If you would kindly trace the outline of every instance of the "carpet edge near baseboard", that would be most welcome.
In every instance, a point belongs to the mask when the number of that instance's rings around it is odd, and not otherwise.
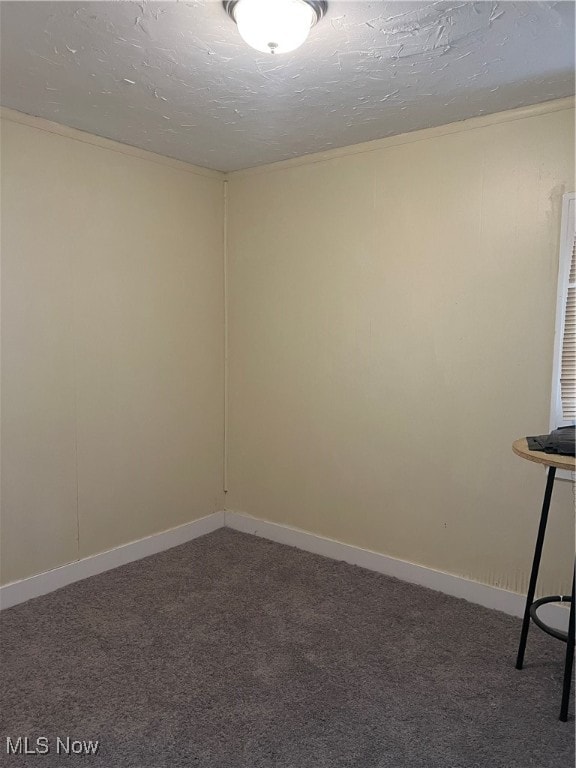
[[[333,559],[338,560],[424,587],[517,617],[523,617],[526,596],[522,594],[424,566],[328,538],[305,530],[256,518],[246,514],[227,510],[225,514],[225,526],[243,532]],[[547,604],[540,609],[539,616],[553,627],[566,631],[568,622],[568,611],[563,604]]]
[[[525,595],[472,580],[328,538],[305,530],[269,521],[231,510],[222,510],[181,525],[88,557],[71,562],[45,572],[0,586],[0,609],[5,609],[51,592],[86,578],[175,547],[224,527],[229,528],[336,560],[341,561],[418,585],[520,618],[524,613]],[[563,605],[551,604],[542,607],[539,613],[542,619],[555,628],[567,630],[568,612]]]
[[[0,586],[0,609],[5,609],[52,592],[73,583],[152,555],[165,551],[212,532],[224,526],[225,519],[223,511],[218,511],[192,521],[84,558],[79,559],[50,570]]]

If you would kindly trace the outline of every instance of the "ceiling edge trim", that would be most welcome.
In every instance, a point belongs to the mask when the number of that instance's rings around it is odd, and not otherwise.
[[[310,154],[230,172],[227,173],[227,178],[236,178],[267,173],[304,165],[324,162],[351,155],[367,153],[387,148],[426,140],[503,123],[575,108],[576,97],[572,96],[532,105],[476,117],[434,127],[417,130],[384,138]]]
[[[223,172],[193,165],[177,159],[162,155],[130,145],[125,144],[39,117],[20,112],[6,107],[0,107],[0,119],[20,124],[104,149],[158,164],[164,165],[174,169],[214,179],[223,180],[225,176]]]

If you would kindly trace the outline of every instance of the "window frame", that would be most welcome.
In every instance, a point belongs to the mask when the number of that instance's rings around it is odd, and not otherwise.
[[[556,302],[556,312],[550,412],[550,431],[561,426],[573,425],[576,420],[564,418],[562,408],[560,378],[561,372],[563,338],[564,334],[566,305],[568,293],[570,270],[576,225],[576,192],[563,194],[561,219],[557,293]],[[565,470],[558,470],[557,475],[558,479],[576,480],[576,473]]]

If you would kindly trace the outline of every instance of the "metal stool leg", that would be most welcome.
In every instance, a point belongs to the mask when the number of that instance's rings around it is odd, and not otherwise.
[[[564,674],[562,700],[560,714],[560,720],[566,722],[568,718],[568,710],[570,694],[575,643],[575,607],[574,603],[575,597],[575,584],[573,575],[572,591],[567,642],[566,655]]]
[[[556,471],[556,467],[549,467],[541,515],[528,591],[516,664],[516,669],[522,669],[530,621],[530,608],[534,598],[541,557],[545,534],[550,504]]]

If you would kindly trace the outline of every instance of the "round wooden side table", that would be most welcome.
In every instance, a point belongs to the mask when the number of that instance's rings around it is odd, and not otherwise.
[[[571,596],[547,596],[534,601],[535,592],[553,487],[557,469],[564,469],[572,472],[576,472],[576,458],[530,450],[526,438],[515,440],[512,447],[514,453],[523,458],[548,467],[548,473],[528,590],[516,665],[516,669],[522,669],[529,627],[531,619],[542,630],[567,644],[564,671],[563,688],[560,715],[560,720],[567,721],[575,643],[575,601],[574,572],[573,575]],[[547,625],[536,613],[541,605],[552,602],[570,602],[568,632],[563,632]]]

